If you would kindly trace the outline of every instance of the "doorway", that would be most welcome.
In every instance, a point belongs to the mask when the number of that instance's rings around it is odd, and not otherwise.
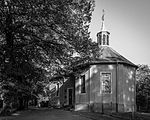
[[[73,89],[72,88],[68,88],[67,90],[68,96],[68,105],[71,106],[73,105]]]

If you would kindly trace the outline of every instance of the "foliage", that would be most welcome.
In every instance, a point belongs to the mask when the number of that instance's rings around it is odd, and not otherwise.
[[[142,107],[147,106],[148,108],[148,103],[147,99],[148,101],[150,94],[150,69],[148,65],[141,65],[137,66],[139,67],[137,70],[136,78],[137,80],[136,89],[137,105],[138,106],[144,106]]]
[[[55,75],[64,74],[71,70],[71,63],[77,59],[73,55],[75,52],[79,54],[81,59],[89,56],[92,50],[92,42],[89,35],[88,29],[94,5],[94,0],[25,0],[1,0],[0,3],[0,54],[0,77],[2,88],[5,92],[4,98],[11,98],[7,96],[14,96],[18,96],[20,100],[20,98],[28,98],[29,96],[36,95],[41,89],[42,84],[40,85],[38,84],[48,82],[48,77],[50,78]]]

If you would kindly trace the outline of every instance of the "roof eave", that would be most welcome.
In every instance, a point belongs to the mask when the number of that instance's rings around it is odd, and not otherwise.
[[[100,64],[122,64],[131,66],[136,68],[137,70],[138,66],[132,63],[128,63],[123,61],[92,61],[90,62],[89,62],[75,66],[79,68],[86,67],[87,67],[91,65]]]
[[[132,63],[128,63],[123,61],[93,61],[89,64],[91,65],[98,64],[125,64],[136,68],[137,70],[138,66]]]

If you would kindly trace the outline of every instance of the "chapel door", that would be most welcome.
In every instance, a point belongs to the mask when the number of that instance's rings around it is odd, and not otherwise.
[[[73,105],[73,90],[74,89],[70,88],[68,90],[68,101],[69,105]]]

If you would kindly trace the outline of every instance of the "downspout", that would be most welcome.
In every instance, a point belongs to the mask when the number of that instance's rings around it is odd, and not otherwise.
[[[71,78],[73,81],[73,89],[72,93],[73,91],[72,95],[73,99],[72,97],[72,102],[74,109],[75,107],[75,100],[76,102],[75,96],[76,92],[75,85],[76,80],[75,82],[76,78],[74,74],[71,74]]]
[[[64,107],[64,102],[65,104],[64,97],[65,92],[64,89],[64,81],[65,77],[63,77],[62,84],[63,84],[62,87],[62,92],[63,90],[62,95],[62,107]]]
[[[76,77],[74,73],[74,82],[73,95],[74,98],[73,99],[73,106],[75,109],[76,99]]]
[[[135,82],[134,80],[134,98],[135,100],[134,103],[135,101],[134,106],[134,112],[138,111],[137,110],[136,99],[136,70],[138,69],[135,69],[134,78]]]
[[[118,112],[118,60],[116,63],[116,112]]]
[[[103,99],[103,86],[102,87],[101,93],[102,91],[101,96],[102,94],[102,113],[100,114],[104,114],[104,110]]]
[[[135,67],[134,76],[134,107],[132,113],[132,119],[135,119],[135,113],[137,108],[136,107],[136,69]]]
[[[90,75],[91,71],[90,73],[91,69],[91,65],[90,67],[89,72],[89,84],[88,82],[89,86],[89,113],[91,110],[91,101],[90,103],[91,99],[90,96],[91,92],[90,94],[91,90],[90,88],[91,86],[91,73]]]

